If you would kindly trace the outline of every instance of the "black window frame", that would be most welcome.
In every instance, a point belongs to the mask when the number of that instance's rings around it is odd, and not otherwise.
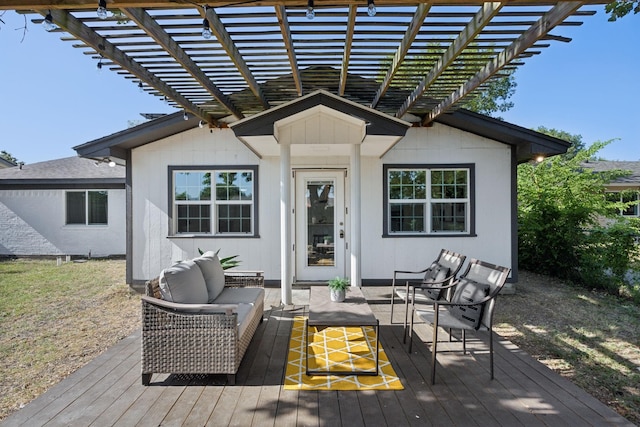
[[[475,196],[476,192],[475,167],[474,163],[445,164],[429,163],[423,164],[383,164],[383,195],[382,199],[383,207],[383,224],[382,237],[387,238],[412,238],[421,237],[425,238],[440,237],[472,237],[476,236],[476,209]],[[427,224],[431,224],[433,217],[431,209],[432,201],[430,194],[429,180],[426,181],[426,197],[424,203],[425,212],[424,216],[425,220],[425,230],[421,232],[393,232],[390,230],[391,224],[391,211],[389,180],[389,172],[392,170],[424,170],[429,175],[431,171],[438,170],[468,170],[467,196],[468,202],[466,223],[468,224],[468,230],[462,232],[438,231],[431,231]]]
[[[168,201],[169,237],[176,238],[184,237],[191,238],[196,238],[200,237],[205,238],[254,238],[259,237],[258,198],[259,191],[258,180],[258,165],[196,165],[183,166],[177,165],[170,165],[168,168]],[[216,202],[216,192],[215,175],[220,172],[229,172],[233,173],[252,172],[252,181],[251,218],[252,231],[245,233],[222,233],[218,232],[218,224],[216,223],[218,215],[216,211],[221,204]],[[185,232],[179,233],[177,224],[174,182],[175,174],[181,172],[196,172],[211,173],[212,179],[210,200],[206,200],[202,205],[210,206],[210,224],[208,232]]]

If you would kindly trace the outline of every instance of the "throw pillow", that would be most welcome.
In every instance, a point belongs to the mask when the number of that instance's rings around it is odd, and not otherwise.
[[[194,258],[194,262],[200,267],[205,282],[208,294],[208,302],[210,303],[214,301],[222,291],[224,289],[225,281],[224,271],[216,252],[208,251],[198,258]]]
[[[202,273],[199,267],[192,261],[184,261],[163,270],[160,275],[160,288],[163,299],[167,301],[182,303],[187,303],[204,304],[208,302],[208,294],[206,284]]]
[[[450,269],[437,263],[433,263],[426,273],[423,282],[427,286],[431,285],[440,288],[445,284],[441,282],[448,277]],[[443,289],[425,289],[425,292],[431,299],[436,300],[442,298]]]
[[[490,294],[490,286],[487,284],[480,284],[472,280],[463,278],[458,283],[454,294],[451,301],[453,303],[474,303],[480,301]],[[484,303],[479,305],[469,306],[451,306],[451,314],[470,327],[477,330],[480,326],[484,309]]]

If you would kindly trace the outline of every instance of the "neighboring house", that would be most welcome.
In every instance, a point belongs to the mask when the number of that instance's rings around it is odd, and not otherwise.
[[[632,202],[636,202],[636,204],[629,206],[627,209],[619,211],[621,215],[627,217],[636,217],[640,216],[640,210],[637,203],[639,200],[640,190],[640,162],[636,161],[589,161],[583,165],[599,172],[604,171],[618,170],[629,171],[628,175],[617,179],[607,185],[605,190],[612,201]]]
[[[2,157],[0,157],[0,169],[12,167],[16,166],[16,164]]]
[[[542,155],[565,153],[569,144],[553,137],[464,110],[438,116],[431,127],[419,127],[321,90],[220,128],[199,128],[197,119],[184,120],[182,111],[73,148],[82,156],[97,159],[109,157],[126,160],[128,193],[127,281],[132,284],[157,276],[166,265],[197,255],[198,250],[221,250],[221,255],[238,255],[244,269],[264,270],[267,282],[283,284],[283,302],[290,300],[292,284],[348,276],[354,285],[388,283],[394,269],[421,270],[444,248],[514,269],[511,277],[517,280],[516,165]]]
[[[121,166],[109,167],[108,163],[77,157],[54,160],[0,169],[0,256],[58,256],[62,255],[81,256],[121,256],[125,254],[125,168]]]

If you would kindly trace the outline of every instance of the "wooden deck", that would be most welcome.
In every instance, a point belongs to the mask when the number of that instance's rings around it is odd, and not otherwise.
[[[414,341],[413,353],[409,355],[402,341],[402,325],[389,323],[389,287],[368,287],[363,290],[376,316],[381,320],[381,343],[406,388],[401,391],[292,391],[283,389],[283,377],[292,318],[304,313],[309,291],[294,290],[294,306],[280,306],[280,289],[266,289],[265,316],[243,361],[235,386],[225,386],[225,376],[188,377],[153,375],[151,387],[142,387],[140,377],[140,332],[125,339],[4,421],[1,426],[159,426],[304,426],[430,426],[572,426],[633,425],[584,391],[545,367],[507,341],[496,339],[496,372],[494,381],[489,380],[487,347],[484,341],[472,339],[470,356],[457,352],[438,354],[439,363],[435,387],[429,384],[430,351],[427,345]],[[420,324],[418,332],[423,341],[429,339],[430,333],[426,326]],[[454,342],[451,348],[461,348]]]

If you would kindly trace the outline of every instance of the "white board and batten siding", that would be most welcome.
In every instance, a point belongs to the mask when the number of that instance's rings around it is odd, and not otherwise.
[[[362,260],[362,279],[389,279],[395,269],[422,269],[444,248],[500,265],[512,266],[511,207],[511,152],[507,145],[437,123],[431,128],[410,128],[406,136],[382,157],[363,157],[361,162]],[[175,262],[197,256],[199,248],[206,250],[220,250],[223,256],[238,255],[243,269],[264,271],[266,280],[280,280],[280,159],[276,156],[259,158],[240,141],[230,129],[203,129],[197,128],[133,149],[132,154],[133,203],[132,208],[133,233],[132,262],[134,280],[145,280],[157,276],[163,268]],[[383,164],[475,164],[475,210],[476,236],[407,238],[383,237]],[[182,238],[168,236],[169,209],[168,166],[258,165],[259,238]],[[346,156],[292,157],[292,168],[348,168],[350,159]],[[347,180],[345,187],[349,202],[349,185]]]

